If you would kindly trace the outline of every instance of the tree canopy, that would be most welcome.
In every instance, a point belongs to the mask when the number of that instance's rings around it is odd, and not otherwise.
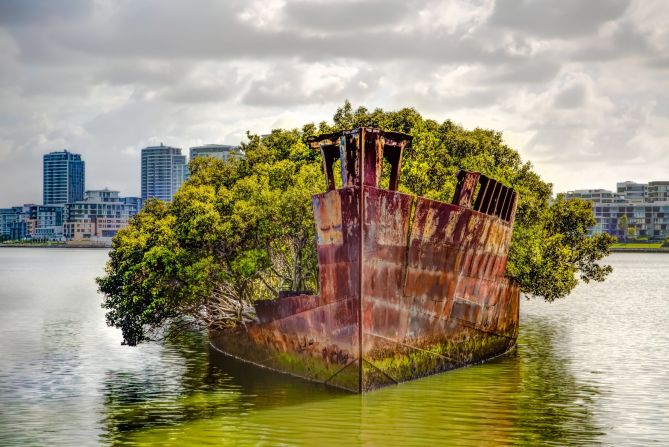
[[[590,236],[587,229],[595,224],[590,203],[576,199],[552,198],[552,184],[542,181],[529,162],[523,162],[518,152],[504,144],[501,132],[477,128],[470,131],[448,120],[442,123],[424,118],[412,107],[392,112],[352,108],[348,100],[334,115],[333,123],[305,124],[302,129],[276,130],[265,136],[248,134],[248,141],[240,146],[246,157],[225,162],[214,158],[197,158],[189,164],[190,176],[169,204],[151,199],[114,239],[105,275],[97,279],[109,325],[122,329],[125,344],[134,345],[151,338],[152,331],[185,316],[201,321],[212,327],[241,324],[251,320],[254,300],[275,297],[280,290],[316,291],[318,287],[314,223],[310,197],[326,189],[319,153],[310,149],[305,140],[313,135],[364,126],[377,126],[384,130],[406,132],[414,138],[403,159],[400,191],[449,202],[456,186],[456,173],[461,169],[477,171],[516,189],[520,196],[506,272],[508,277],[518,282],[523,293],[550,301],[567,296],[579,281],[603,281],[612,268],[600,264],[614,238],[606,234]]]

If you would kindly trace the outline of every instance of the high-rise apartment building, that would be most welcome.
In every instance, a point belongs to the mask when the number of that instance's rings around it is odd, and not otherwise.
[[[53,152],[44,155],[43,160],[43,205],[55,205],[82,200],[84,196],[85,182],[85,164],[80,155],[65,150],[61,151]]]
[[[190,148],[190,161],[197,157],[204,157],[202,156],[214,157],[226,161],[237,158],[241,158],[243,155],[238,147],[229,145],[210,144],[206,145],[200,146]]]
[[[142,149],[141,160],[141,197],[143,201],[153,197],[168,202],[172,201],[173,196],[188,176],[186,157],[181,154],[181,149],[167,146],[164,146],[161,142],[160,146],[147,147]]]

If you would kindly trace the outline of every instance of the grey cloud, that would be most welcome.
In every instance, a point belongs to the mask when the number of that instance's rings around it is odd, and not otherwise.
[[[660,69],[664,69],[669,68],[669,56],[665,57],[658,57],[650,59],[648,63],[651,67]]]
[[[590,61],[597,60],[612,60],[632,55],[639,57],[651,54],[653,51],[644,35],[633,24],[627,23],[618,25],[610,37],[589,41],[579,44],[579,48],[574,55],[574,59]]]
[[[517,31],[524,31],[537,36],[552,38],[572,38],[588,34],[594,34],[602,23],[619,18],[628,6],[630,0],[497,0],[490,20],[491,24],[508,28]]]
[[[655,107],[655,112],[660,116],[669,118],[669,94],[665,93],[657,96]]]
[[[158,130],[177,125],[173,120],[172,115],[175,109],[170,109],[158,101],[146,99],[130,100],[120,107],[103,113],[99,113],[83,123],[84,128],[90,135],[97,135],[111,147],[122,147],[130,141],[141,141],[146,138],[158,134]]]
[[[485,36],[454,37],[445,34],[419,30],[405,31],[393,29],[390,15],[404,11],[403,7],[379,9],[382,20],[371,20],[366,15],[354,14],[354,7],[348,12],[360,19],[365,18],[375,23],[374,27],[365,27],[354,33],[335,32],[328,36],[307,34],[303,28],[291,26],[278,30],[260,29],[237,18],[240,12],[237,4],[224,2],[208,2],[195,9],[190,3],[146,2],[124,3],[122,8],[112,2],[113,9],[103,20],[94,15],[91,19],[64,27],[48,24],[19,29],[9,28],[20,42],[21,56],[24,60],[48,61],[52,64],[67,64],[72,60],[87,57],[101,60],[139,58],[179,60],[195,60],[206,59],[227,60],[261,58],[272,60],[288,57],[297,57],[307,60],[324,60],[335,57],[371,60],[396,59],[447,61],[477,61],[488,64],[517,59],[503,46]],[[348,30],[347,21],[343,19],[346,7],[320,5],[326,10],[332,12],[331,30]],[[299,3],[300,8],[307,12],[294,20],[306,19],[311,13],[307,3]],[[361,3],[357,6],[375,9],[377,3]],[[290,4],[285,7],[295,15],[297,6]]]
[[[586,103],[587,90],[584,85],[579,83],[571,86],[559,93],[555,98],[554,103],[556,107],[563,109],[574,109],[582,106]]]
[[[583,110],[577,114],[570,110],[563,110],[548,113],[530,126],[535,135],[525,144],[528,152],[536,154],[538,158],[565,165],[577,165],[582,162],[594,164],[606,162],[616,165],[629,163],[643,155],[633,143],[636,130],[643,128],[647,120],[646,113],[640,108],[620,103],[612,112],[606,114],[606,119],[602,119],[601,113],[597,109]]]
[[[310,73],[288,65],[282,65],[274,69],[266,79],[257,80],[252,83],[241,99],[243,104],[258,107],[274,107],[295,106],[300,104],[317,103],[339,103],[348,98],[355,98],[360,102],[372,91],[376,88],[380,75],[377,71],[369,68],[361,69],[359,73],[347,80],[340,86],[327,85],[309,92],[304,91],[302,86],[304,77]]]
[[[140,60],[110,61],[106,62],[94,70],[92,75],[94,82],[120,86],[142,84],[140,85],[159,86],[172,85],[189,76],[192,70],[192,64],[177,63],[175,60],[170,62],[161,60],[155,61]]]
[[[506,95],[503,91],[496,89],[482,89],[478,90],[473,90],[463,94],[447,95],[430,94],[424,97],[423,102],[428,103],[438,100],[441,107],[444,107],[452,111],[460,109],[483,109],[493,107]]]
[[[415,9],[415,2],[398,0],[391,1],[375,0],[362,1],[356,0],[331,3],[308,1],[295,1],[287,3],[283,10],[289,24],[295,26],[302,27],[318,31],[338,31],[367,30],[381,27],[385,28],[398,22]]]
[[[516,84],[539,83],[543,83],[551,80],[559,73],[561,66],[559,63],[546,57],[540,58],[530,58],[513,63],[503,65],[497,73],[493,73],[486,76],[485,82],[495,83],[512,83]]]
[[[167,101],[186,104],[193,103],[219,102],[225,100],[231,96],[232,90],[231,86],[221,85],[211,86],[189,85],[178,85],[180,86],[169,87],[162,93],[161,97]]]
[[[209,35],[196,35],[184,36],[172,35],[158,36],[161,30],[129,30],[122,32],[111,29],[107,33],[84,40],[75,35],[61,36],[61,44],[75,51],[117,58],[137,57],[174,58],[191,60],[205,58],[223,60],[262,58],[268,60],[297,56],[304,60],[326,60],[330,58],[353,58],[365,60],[396,60],[475,61],[491,64],[518,59],[501,46],[485,48],[475,39],[452,39],[445,36],[417,33],[413,34],[385,31],[367,31],[354,35],[348,34],[329,36],[306,36],[291,30],[272,33],[243,26],[237,23],[229,26],[227,30],[214,32]]]
[[[91,87],[88,76],[81,71],[61,68],[50,69],[46,74],[41,69],[33,70],[26,70],[20,83],[22,97],[40,96],[67,97],[71,99],[77,97],[85,97],[90,93]]]
[[[88,15],[93,10],[93,2],[88,0],[62,0],[58,1],[48,0],[2,0],[0,3],[0,24],[4,24],[21,25],[27,23],[39,22],[52,19],[79,19]]]
[[[454,117],[458,110],[472,110],[479,111],[491,108],[506,101],[509,96],[513,96],[514,92],[505,85],[497,85],[487,82],[479,82],[486,76],[473,73],[465,77],[474,80],[469,84],[465,84],[466,88],[461,84],[462,80],[456,81],[452,88],[446,88],[429,81],[432,67],[422,65],[405,77],[393,80],[395,84],[400,84],[404,86],[398,93],[396,101],[399,107],[414,107],[422,113],[437,117],[438,121]],[[451,66],[440,67],[435,73],[452,70]],[[418,87],[412,84],[411,79],[422,81]],[[479,71],[485,71],[485,67],[481,67]],[[420,75],[421,69],[426,72]]]

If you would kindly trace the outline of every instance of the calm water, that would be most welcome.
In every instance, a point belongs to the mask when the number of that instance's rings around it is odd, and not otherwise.
[[[210,349],[203,334],[188,333],[178,340],[134,348],[122,346],[119,332],[106,326],[93,278],[101,273],[107,252],[93,250],[0,248],[0,445],[370,445],[612,445],[669,445],[669,254],[617,254],[608,258],[616,270],[607,282],[579,287],[572,296],[555,304],[525,300],[521,307],[521,331],[517,353],[484,365],[462,369],[359,396],[267,372],[233,361]]]

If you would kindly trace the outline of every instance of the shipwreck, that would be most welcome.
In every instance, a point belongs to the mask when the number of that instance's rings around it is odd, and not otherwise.
[[[240,359],[275,370],[356,392],[366,392],[377,388],[484,361],[503,354],[515,346],[519,322],[519,286],[504,276],[518,196],[513,189],[478,173],[461,171],[452,203],[444,203],[398,192],[403,152],[411,143],[412,136],[371,128],[359,129],[314,137],[308,141],[312,149],[320,151],[327,184],[327,191],[312,198],[316,228],[319,269],[319,294],[284,293],[276,300],[256,302],[257,320],[247,326],[221,332],[210,331],[210,343],[217,349]],[[341,163],[342,188],[336,188],[334,167],[337,160]],[[387,190],[379,187],[384,164],[390,170]]]

